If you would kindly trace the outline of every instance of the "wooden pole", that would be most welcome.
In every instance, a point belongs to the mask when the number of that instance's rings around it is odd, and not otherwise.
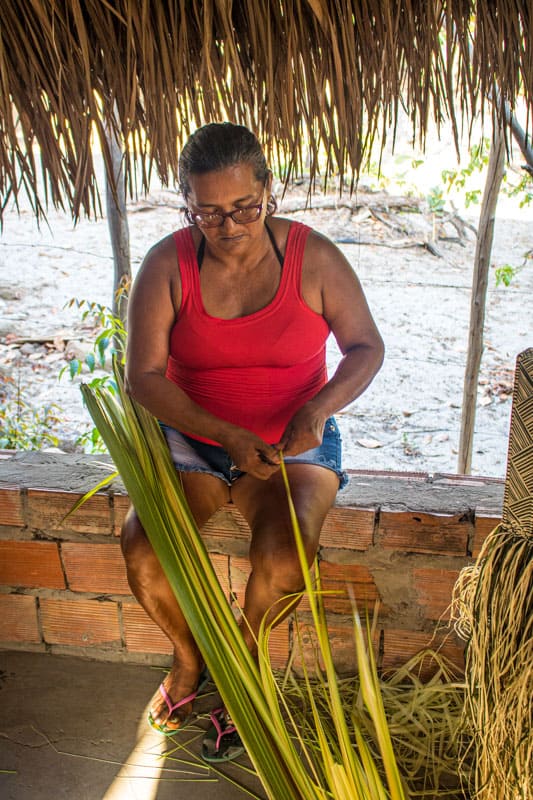
[[[112,307],[114,315],[118,317],[126,324],[127,308],[127,297],[120,289],[129,289],[131,281],[129,234],[126,206],[125,185],[123,166],[123,151],[118,142],[116,132],[109,127],[106,131],[106,136],[111,156],[112,168],[111,176],[107,167],[105,172],[106,182],[106,200],[107,216],[113,255],[114,267],[113,300]]]
[[[505,148],[503,128],[494,114],[492,144],[489,158],[488,172],[482,202],[475,255],[470,317],[469,338],[463,397],[458,463],[458,474],[470,474],[471,468],[478,382],[482,352],[487,287],[494,228],[496,206],[504,171],[504,160]]]
[[[531,144],[531,137],[527,135],[510,109],[509,104],[507,101],[504,105],[504,109],[505,117],[514,137],[518,144],[523,156],[526,160],[525,168],[531,176],[533,173],[533,148]]]

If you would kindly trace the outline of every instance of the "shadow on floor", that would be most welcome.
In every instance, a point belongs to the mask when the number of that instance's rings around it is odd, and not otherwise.
[[[56,800],[74,797],[79,800],[216,800],[242,800],[250,795],[207,767],[198,757],[204,721],[168,740],[152,731],[146,722],[147,705],[162,677],[162,672],[152,667],[98,662],[39,653],[0,652],[0,797],[4,800]],[[227,765],[223,768],[227,776],[252,790],[258,797],[265,797],[257,780],[235,765]],[[202,699],[201,711],[208,711],[216,701],[214,695]],[[245,756],[241,763],[250,766]]]

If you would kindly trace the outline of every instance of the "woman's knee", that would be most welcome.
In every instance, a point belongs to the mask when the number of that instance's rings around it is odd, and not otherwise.
[[[131,507],[128,512],[124,520],[121,531],[120,542],[123,555],[127,563],[138,554],[144,553],[151,548],[142,525],[133,507]]]
[[[300,560],[298,552],[294,543],[290,543],[280,547],[273,546],[269,547],[263,545],[260,549],[256,548],[251,550],[250,555],[252,570],[255,576],[268,584],[272,593],[279,595],[289,594],[302,591],[305,583]],[[314,552],[308,553],[308,561],[313,561]]]

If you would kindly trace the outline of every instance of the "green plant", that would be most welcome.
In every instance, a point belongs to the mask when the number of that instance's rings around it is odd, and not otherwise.
[[[482,193],[481,190],[471,190],[465,192],[465,206],[468,207],[473,204],[478,204],[480,201]]]
[[[60,422],[61,409],[57,404],[52,403],[39,408],[35,406],[28,400],[29,390],[18,383],[14,397],[6,400],[0,408],[0,449],[31,450],[37,450],[47,446],[58,446],[58,439],[53,432],[54,427]]]
[[[519,181],[516,183],[512,183],[508,172],[504,177],[504,181],[503,192],[509,197],[515,197],[522,195],[518,207],[523,208],[530,205],[533,201],[533,176],[528,172],[524,172],[526,173],[521,175]]]
[[[533,258],[533,250],[532,250],[525,253],[521,265],[515,266],[508,264],[503,265],[500,267],[496,268],[495,273],[496,287],[503,286],[508,287],[514,279],[526,266],[528,261]]]
[[[430,209],[433,213],[437,215],[441,215],[444,211],[445,205],[444,193],[441,187],[437,186],[431,188],[426,198]]]
[[[113,357],[117,356],[123,364],[125,356],[126,331],[122,320],[113,314],[112,310],[98,303],[72,298],[65,307],[82,309],[81,321],[85,323],[90,322],[93,328],[98,331],[93,346],[93,350],[86,355],[83,361],[77,358],[70,360],[68,365],[60,371],[59,378],[68,370],[71,379],[81,374],[84,364],[92,374],[98,368],[108,372],[105,376],[94,380],[100,381],[94,386],[107,385],[112,392],[116,392],[116,385],[108,367]]]
[[[472,146],[469,152],[469,161],[467,165],[457,170],[443,170],[441,174],[447,193],[454,189],[466,189],[467,180],[476,172],[481,172],[488,163],[490,144],[490,139],[484,137],[479,144]],[[479,202],[481,195],[481,190],[473,190],[465,192],[465,206]]]
[[[509,264],[506,264],[501,267],[496,268],[495,272],[496,286],[498,287],[502,285],[508,287],[512,281],[516,274],[516,268]]]
[[[393,184],[400,189],[408,196],[416,196],[420,193],[418,188],[412,179],[411,172],[417,169],[424,164],[424,160],[415,158],[409,153],[399,153],[394,158],[394,162],[395,170],[393,176],[390,180],[386,179],[382,188],[388,188],[389,184]]]
[[[114,314],[111,309],[98,303],[72,298],[65,306],[69,308],[75,307],[82,310],[81,319],[85,324],[89,323],[97,332],[92,349],[83,360],[76,358],[71,359],[67,366],[63,367],[58,375],[59,381],[67,371],[71,380],[82,374],[84,365],[92,375],[98,370],[103,371],[104,375],[95,375],[88,383],[89,387],[96,390],[105,386],[110,393],[116,394],[117,386],[109,367],[113,358],[118,358],[121,364],[125,362],[126,331],[122,320]],[[76,440],[76,444],[88,453],[107,453],[107,448],[97,428],[93,426],[79,436]]]
[[[92,426],[78,436],[75,441],[76,445],[82,448],[85,453],[92,454],[103,454],[108,452],[105,443],[96,427]]]

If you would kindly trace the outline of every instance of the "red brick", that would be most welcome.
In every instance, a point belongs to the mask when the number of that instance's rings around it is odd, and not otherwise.
[[[478,516],[476,512],[474,527],[474,538],[472,548],[472,557],[477,558],[487,537],[498,525],[501,521],[501,516]]]
[[[375,519],[375,511],[350,508],[334,508],[329,511],[323,526],[321,536],[321,547],[343,548],[357,550],[366,550],[372,545]]]
[[[456,642],[454,637],[401,629],[384,629],[384,654],[382,666],[384,670],[396,670],[402,667],[413,657],[425,650],[438,651],[438,654],[448,660],[459,674],[464,673],[464,654],[463,647]],[[439,669],[438,662],[429,656],[415,662],[417,667],[413,669],[424,681],[433,676]]]
[[[289,625],[286,619],[271,632],[269,640],[269,653],[271,666],[275,669],[284,669],[287,664],[289,653]]]
[[[127,581],[125,564],[120,547],[118,543],[110,544],[76,543],[63,543],[61,547],[61,553],[66,575],[68,587],[73,591],[131,595],[131,590]]]
[[[246,522],[237,509],[231,508],[226,506],[216,512],[202,528],[202,536],[223,540],[232,540],[248,541],[250,538],[250,530]]]
[[[231,557],[229,570],[230,574],[230,584],[232,596],[236,598],[238,605],[242,608],[244,604],[245,589],[251,570],[250,562],[247,558],[237,557]]]
[[[229,558],[227,555],[210,553],[210,559],[222,589],[227,599],[229,599],[230,592],[229,573]]]
[[[357,656],[355,647],[354,622],[352,617],[327,616],[328,638],[331,648],[335,667],[339,674],[354,675],[357,671]],[[295,651],[293,665],[298,674],[302,672],[303,661],[310,672],[315,670],[318,661],[320,669],[324,668],[323,658],[317,647],[317,636],[315,628],[309,614],[302,615],[298,614],[293,630],[293,647]],[[377,654],[378,633],[376,633],[373,643],[374,654]]]
[[[29,489],[28,494],[28,525],[33,528],[44,530],[72,530],[85,533],[111,534],[110,498],[104,494],[96,494],[84,503],[80,508],[65,519],[76,503],[83,495],[76,493]]]
[[[450,616],[450,607],[453,589],[459,574],[459,570],[451,570],[439,568],[414,568],[413,573],[413,584],[418,597],[418,603],[422,610],[425,617],[434,620],[448,620]]]
[[[156,625],[148,616],[142,607],[135,603],[123,603],[122,612],[124,635],[127,649],[132,652],[139,652],[171,654],[173,650],[170,640]]]
[[[0,641],[7,642],[20,642],[37,643],[42,642],[38,627],[36,600],[33,596],[0,594]]]
[[[131,501],[127,495],[114,494],[112,498],[113,531],[114,536],[120,536],[123,523],[126,515],[131,505]]]
[[[350,587],[357,605],[359,609],[373,608],[375,601],[380,599],[377,587],[369,570],[366,566],[355,564],[336,564],[322,560],[319,565],[323,591],[333,591],[337,594],[324,596],[324,604],[327,611],[338,613],[350,614],[353,609],[352,601],[348,589]]]
[[[57,544],[52,542],[0,541],[0,583],[4,585],[58,589],[66,588],[60,561]]]
[[[20,490],[16,488],[2,488],[0,491],[0,525],[6,525],[18,527],[24,527],[24,522],[22,500],[22,496]]]
[[[69,600],[41,599],[41,620],[44,638],[47,643],[87,647],[97,645],[121,644],[117,605],[113,602],[105,602],[94,600]]]
[[[399,512],[383,511],[380,516],[378,533],[383,547],[408,552],[435,553],[447,555],[466,555],[468,538],[473,529],[472,522],[463,515],[441,515],[418,512]]]

